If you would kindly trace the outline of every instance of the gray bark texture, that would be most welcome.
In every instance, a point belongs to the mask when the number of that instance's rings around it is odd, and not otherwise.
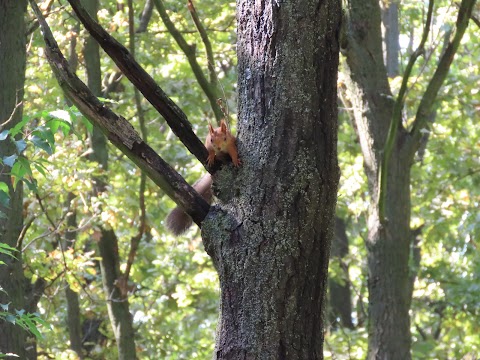
[[[26,30],[24,19],[26,4],[26,0],[1,0],[0,5],[0,126],[3,130],[13,128],[22,118],[22,107],[21,102],[23,102],[26,59],[25,34]],[[23,225],[22,203],[23,199],[22,183],[20,181],[14,191],[12,185],[8,167],[0,163],[0,181],[9,185],[10,202],[8,207],[0,205],[0,241],[16,248],[18,238]],[[20,310],[25,308],[25,279],[23,274],[21,253],[15,253],[16,259],[6,256],[0,255],[0,260],[6,263],[6,265],[0,265],[0,285],[3,289],[0,293],[0,304],[9,304],[9,311],[13,313],[15,309]],[[26,359],[26,332],[18,326],[0,320],[0,352],[5,353],[9,352],[17,354],[22,359]],[[15,145],[8,138],[0,143],[0,158],[16,154]]]
[[[221,291],[221,312],[217,332],[215,359],[323,359],[325,297],[330,244],[333,234],[336,197],[339,174],[337,162],[337,95],[336,90],[339,46],[338,37],[341,13],[340,0],[259,1],[237,0],[239,94],[238,143],[242,166],[237,169],[230,167],[216,173],[214,183],[219,201],[202,224],[202,234],[206,250],[212,258],[219,275]]]

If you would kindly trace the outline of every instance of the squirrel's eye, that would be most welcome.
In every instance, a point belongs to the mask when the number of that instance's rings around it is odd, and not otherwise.
[[[226,137],[224,137],[223,140],[226,141]]]
[[[213,139],[210,139],[211,143],[213,143]]]

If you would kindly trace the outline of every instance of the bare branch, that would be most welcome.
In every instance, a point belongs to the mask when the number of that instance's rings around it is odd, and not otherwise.
[[[210,82],[212,84],[217,84],[217,76],[215,71],[214,60],[213,52],[211,43],[205,28],[201,22],[195,8],[192,0],[188,0],[188,9],[191,15],[195,25],[200,35],[206,51],[209,72]]]
[[[216,87],[216,83],[209,82],[199,64],[196,57],[196,50],[195,45],[189,45],[185,39],[175,26],[175,25],[170,19],[167,13],[166,9],[162,0],[153,0],[156,7],[167,29],[184,53],[197,80],[197,81],[209,100],[211,106],[218,123],[222,118],[222,113],[216,101],[220,96]],[[209,56],[207,51],[207,60],[210,62]],[[212,59],[212,67],[213,65],[213,55],[211,55]]]
[[[422,129],[428,126],[428,117],[431,112],[439,91],[449,71],[452,62],[468,25],[476,0],[462,0],[457,17],[455,34],[452,41],[448,45],[441,57],[439,63],[435,72],[426,89],[418,108],[411,132],[412,138],[412,151],[416,151],[419,145],[422,134]]]
[[[12,122],[17,111],[23,104],[23,101],[18,101],[18,92],[17,90],[16,99],[16,104],[13,109],[9,118],[4,121],[0,124],[0,132],[4,130],[10,122]]]
[[[96,22],[92,18],[78,0],[68,0],[79,19],[88,31],[112,59],[123,73],[165,119],[172,130],[189,150],[194,155],[205,165],[208,153],[202,142],[194,133],[191,125],[183,111],[175,104],[155,82],[151,76],[137,63],[127,49],[115,39],[104,29]]]
[[[139,25],[136,31],[138,33],[146,32],[149,23],[153,12],[153,7],[154,5],[152,0],[146,0],[145,5],[141,15]]]

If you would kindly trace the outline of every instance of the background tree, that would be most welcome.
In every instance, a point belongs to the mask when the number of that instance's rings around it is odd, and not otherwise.
[[[0,3],[0,151],[0,241],[16,249],[22,227],[23,186],[21,181],[12,183],[11,179],[18,167],[14,168],[15,160],[24,149],[23,143],[18,136],[14,137],[9,136],[9,131],[17,126],[22,119],[24,89],[26,54],[25,21],[26,1],[7,0]],[[6,265],[0,269],[0,303],[12,312],[25,309],[25,300],[26,290],[24,286],[25,280],[23,274],[21,253],[15,253],[15,258],[0,254],[0,261]],[[20,358],[26,358],[26,332],[17,325],[0,319],[0,352],[17,354]]]
[[[424,53],[433,15],[433,0],[429,4],[424,29],[418,47],[411,55],[403,76],[403,81],[395,100],[392,94],[383,58],[380,7],[378,1],[363,2],[347,0],[342,46],[346,61],[345,94],[347,103],[351,105],[351,112],[361,147],[369,186],[370,199],[368,220],[368,235],[366,242],[368,256],[369,322],[369,359],[381,358],[402,359],[410,358],[410,328],[409,313],[413,288],[409,266],[409,256],[413,239],[410,224],[411,205],[410,200],[410,171],[416,152],[421,146],[424,132],[429,128],[429,117],[434,108],[435,101],[446,76],[467,26],[475,1],[462,1],[458,14],[455,31],[440,55],[436,70],[429,81],[411,122],[403,121],[402,117],[409,77],[416,59]]]

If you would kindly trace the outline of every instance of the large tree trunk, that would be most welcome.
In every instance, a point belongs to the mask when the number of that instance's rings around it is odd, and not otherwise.
[[[337,125],[336,86],[338,59],[338,37],[341,9],[339,0],[282,2],[237,0],[238,33],[239,105],[239,150],[244,165],[238,170],[224,169],[215,176],[220,202],[201,225],[204,243],[219,274],[221,291],[221,308],[216,345],[215,359],[323,359],[323,330],[329,249],[333,231],[337,187],[339,174],[337,163],[336,138]]]
[[[22,107],[21,102],[23,102],[26,59],[25,29],[24,16],[26,9],[26,0],[1,0],[0,6],[0,132],[13,127],[22,119]],[[8,184],[10,200],[8,206],[4,206],[0,201],[0,241],[13,247],[17,247],[17,242],[23,223],[22,207],[23,197],[22,185],[20,181],[14,191],[11,181],[10,170],[6,165],[0,164],[0,182]],[[15,309],[20,310],[25,308],[25,280],[22,267],[22,258],[21,253],[15,253],[16,259],[0,255],[0,260],[7,264],[0,266],[0,284],[2,288],[0,292],[0,304],[9,304],[9,309],[13,314]],[[0,352],[7,353],[15,353],[22,359],[26,358],[25,344],[26,332],[18,326],[4,321],[0,321]],[[0,142],[0,158],[16,154],[16,147],[9,138]]]

